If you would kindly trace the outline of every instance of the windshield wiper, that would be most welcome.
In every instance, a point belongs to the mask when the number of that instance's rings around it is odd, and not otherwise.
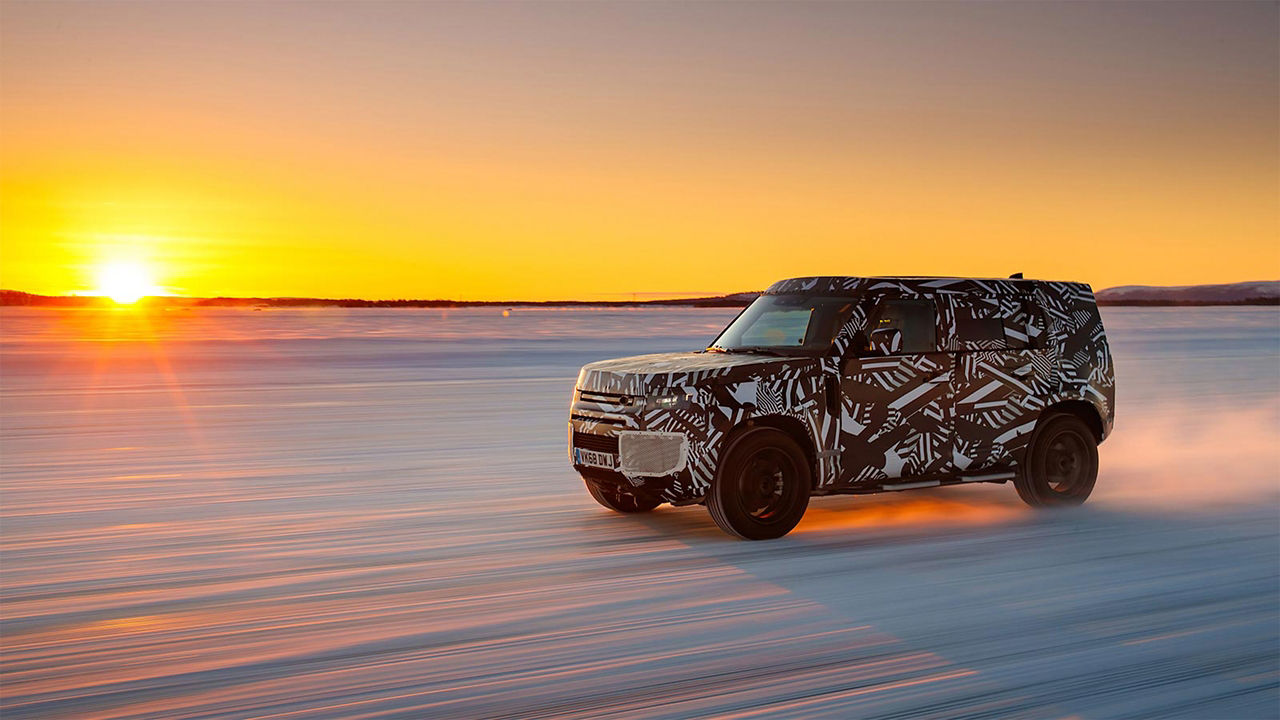
[[[775,350],[771,347],[750,346],[748,347],[725,347],[714,346],[706,348],[710,352],[741,352],[746,355],[771,355],[775,357],[789,357],[791,356],[780,350]]]

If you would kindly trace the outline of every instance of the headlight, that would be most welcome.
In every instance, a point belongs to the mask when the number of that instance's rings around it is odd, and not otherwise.
[[[693,395],[692,391],[681,389],[666,391],[657,395],[651,396],[646,399],[646,405],[647,409],[657,409],[668,410],[681,409],[688,406]]]

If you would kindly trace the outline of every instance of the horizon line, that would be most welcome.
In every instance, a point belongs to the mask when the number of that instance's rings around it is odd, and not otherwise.
[[[370,298],[354,296],[286,295],[187,295],[175,293],[152,294],[139,297],[138,301],[166,299],[196,301],[204,300],[267,301],[274,300],[340,302],[366,302],[371,303],[400,302],[479,304],[637,304],[686,300],[726,300],[742,296],[763,294],[764,290],[746,290],[719,294],[687,291],[643,291],[598,293],[607,296],[632,296],[632,299],[600,300],[576,299],[556,299],[540,300],[511,298],[494,300],[444,298],[404,297]],[[1155,285],[1136,283],[1127,283],[1094,290],[1095,294],[1112,290],[1135,288],[1166,289],[1170,290],[1266,283],[1280,283],[1280,279],[1256,279],[1250,280],[1169,285]],[[0,287],[0,294],[15,294],[47,299],[95,299],[114,302],[108,295],[75,292],[50,294]],[[653,299],[637,299],[637,296],[645,296]],[[959,276],[927,276],[932,277],[963,277]],[[903,275],[899,277],[927,277]],[[1024,278],[1028,280],[1038,280],[1038,278]]]
[[[354,297],[289,296],[235,296],[227,295],[197,296],[170,294],[145,295],[130,303],[121,303],[106,295],[80,294],[51,295],[12,289],[0,288],[0,305],[13,306],[36,304],[9,301],[25,297],[46,305],[75,304],[86,301],[96,304],[117,305],[151,305],[162,304],[187,305],[250,305],[256,303],[271,303],[285,305],[325,304],[330,305],[391,305],[433,307],[466,306],[564,306],[587,305],[616,306],[663,305],[744,306],[765,291],[745,291],[716,295],[694,295],[690,293],[664,293],[658,292],[612,293],[608,295],[633,295],[632,299],[559,299],[537,300],[524,299],[468,300],[441,298],[390,298],[374,299]],[[1144,288],[1158,290],[1178,290],[1264,283],[1280,283],[1280,280],[1250,280],[1224,283],[1205,283],[1190,285],[1119,285],[1094,291],[1095,295],[1114,290]],[[640,300],[639,295],[667,295]]]

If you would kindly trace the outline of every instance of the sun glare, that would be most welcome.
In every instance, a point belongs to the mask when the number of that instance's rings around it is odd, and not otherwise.
[[[146,266],[138,262],[116,261],[105,264],[99,268],[97,275],[97,293],[110,298],[118,304],[131,304],[145,296],[162,294],[161,290],[154,285],[151,274]]]

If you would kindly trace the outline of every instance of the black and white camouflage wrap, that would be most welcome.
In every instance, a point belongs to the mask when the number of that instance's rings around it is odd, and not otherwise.
[[[676,503],[697,501],[708,489],[731,433],[749,421],[777,425],[807,443],[813,463],[815,492],[873,491],[915,479],[956,478],[1016,467],[1037,420],[1046,409],[1065,402],[1095,410],[1100,439],[1109,434],[1114,418],[1114,373],[1105,334],[1091,289],[1087,284],[1014,279],[814,277],[785,280],[770,287],[765,294],[810,294],[851,297],[856,303],[851,316],[837,334],[831,352],[815,357],[776,357],[753,354],[698,352],[647,355],[588,364],[580,372],[570,414],[570,454],[576,438],[594,441],[633,431],[679,433],[687,437],[688,462],[676,475],[659,478],[625,477],[617,472],[575,464],[581,473],[599,481],[628,482]],[[859,352],[871,316],[880,301],[891,298],[931,300],[937,309],[940,346],[937,352],[868,357]],[[1000,318],[1006,341],[962,343],[956,333],[957,317]],[[682,399],[675,407],[655,407],[650,399],[674,395]]]

